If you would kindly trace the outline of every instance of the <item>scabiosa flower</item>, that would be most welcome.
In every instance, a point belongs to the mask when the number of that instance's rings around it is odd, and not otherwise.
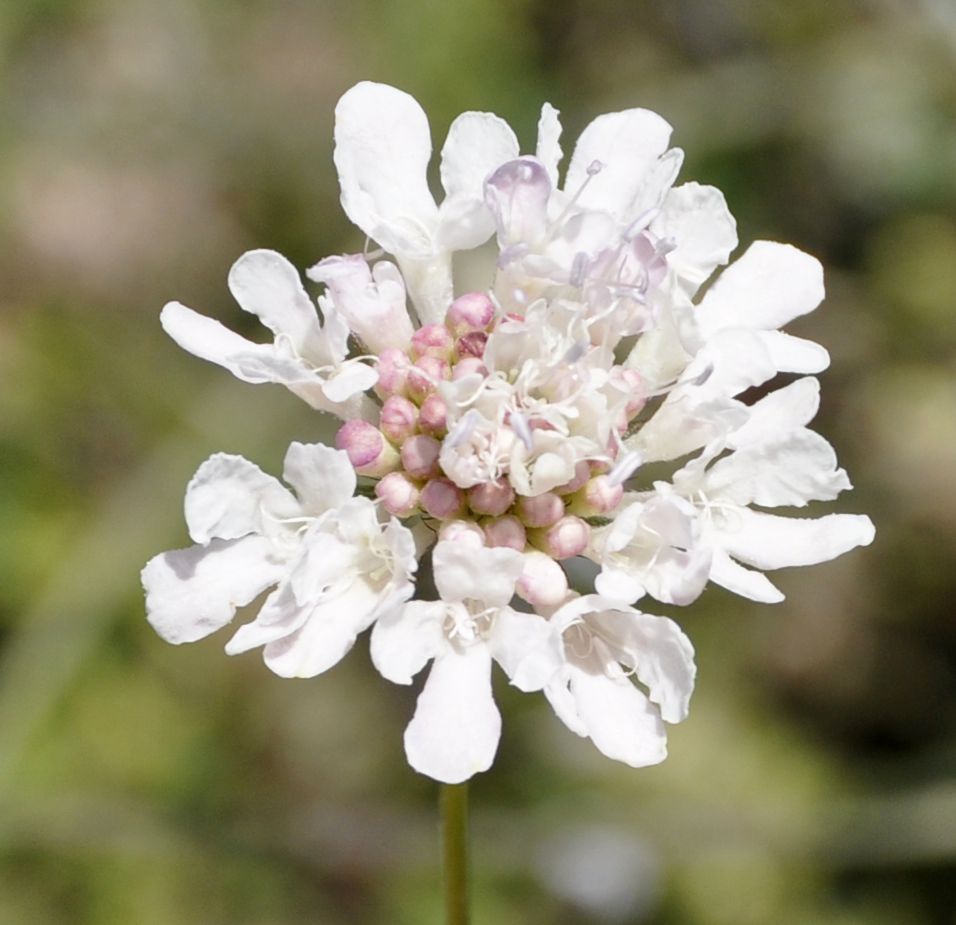
[[[391,87],[364,82],[346,93],[336,108],[335,157],[346,214],[381,249],[320,259],[307,274],[325,289],[314,304],[289,261],[269,250],[246,253],[230,271],[230,289],[275,335],[273,344],[254,344],[175,302],[163,309],[163,325],[181,346],[251,382],[280,382],[316,408],[342,418],[333,448],[291,444],[284,486],[239,457],[219,455],[203,464],[187,491],[186,516],[195,547],[158,555],[143,571],[150,622],[175,643],[199,639],[231,621],[236,608],[272,588],[257,616],[228,641],[230,654],[263,645],[266,664],[279,674],[312,676],[336,663],[369,626],[373,664],[388,679],[403,685],[432,663],[404,740],[410,765],[447,784],[462,781],[492,765],[502,722],[492,696],[491,673],[496,662],[520,690],[543,692],[561,721],[608,756],[637,768],[666,757],[664,725],[685,719],[695,676],[693,647],[674,621],[644,612],[644,597],[683,607],[694,602],[710,581],[752,600],[774,602],[784,597],[763,573],[779,567],[820,563],[873,540],[873,525],[862,515],[784,516],[761,510],[831,500],[851,485],[826,440],[807,428],[819,405],[817,379],[830,360],[824,348],[779,330],[824,298],[819,261],[789,245],[756,241],[699,296],[698,291],[737,246],[735,223],[719,190],[693,182],[674,186],[683,157],[662,117],[639,108],[600,116],[579,136],[562,182],[559,112],[543,106],[534,155],[521,155],[513,131],[494,114],[466,113],[453,122],[440,157],[445,200],[437,206],[425,179],[431,150],[427,119],[413,98]],[[483,291],[453,292],[452,253],[477,247],[494,235],[498,252]],[[582,555],[595,564],[595,588],[571,589],[566,563]],[[797,378],[749,404],[740,396],[780,374]]]

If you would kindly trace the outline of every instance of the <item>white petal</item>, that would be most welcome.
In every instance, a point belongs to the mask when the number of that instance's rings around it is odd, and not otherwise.
[[[648,690],[652,701],[659,705],[662,717],[666,722],[676,723],[686,718],[696,675],[693,646],[677,624],[672,620],[634,610],[616,608],[598,595],[589,595],[582,599],[583,606],[592,612],[587,618],[588,625],[595,627],[621,663],[635,670],[638,679]]]
[[[292,633],[266,645],[263,655],[267,667],[281,677],[315,677],[337,664],[353,646],[358,634],[369,627],[379,595],[363,581],[355,580],[346,592],[322,601],[312,609],[303,625]]]
[[[544,693],[556,715],[572,732],[582,737],[587,737],[588,733],[587,726],[579,716],[576,701],[568,686],[572,669],[566,666],[559,675],[544,688]]]
[[[824,298],[823,271],[817,259],[789,245],[765,241],[757,241],[721,275],[702,300],[698,315],[701,326],[706,335],[725,328],[746,328],[762,330],[773,330],[816,308]]]
[[[500,610],[495,618],[493,634],[489,641],[494,659],[500,664],[514,685],[524,692],[542,690],[564,663],[559,635],[549,621],[536,614],[521,613],[506,607]]]
[[[719,397],[695,403],[692,397],[692,390],[688,389],[680,392],[680,396],[665,400],[655,414],[634,437],[625,441],[626,449],[640,451],[646,463],[676,459],[726,436],[747,421],[747,407],[734,399]]]
[[[553,188],[558,188],[558,169],[563,153],[559,143],[562,130],[559,118],[560,112],[549,103],[545,103],[542,107],[537,129],[536,158],[544,165]]]
[[[320,365],[331,362],[332,358],[321,328],[315,306],[303,288],[299,273],[293,265],[279,253],[269,250],[253,250],[242,255],[231,268],[228,279],[229,288],[239,305],[246,311],[255,315],[275,334],[287,337],[298,353]]]
[[[642,108],[601,115],[589,124],[578,139],[569,165],[564,188],[569,195],[576,195],[588,179],[588,169],[596,162],[604,166],[592,177],[577,202],[585,208],[605,211],[619,217],[630,217],[630,211],[645,182],[647,172],[667,149],[672,127],[657,114]]]
[[[589,671],[574,666],[571,676],[571,691],[575,700],[578,714],[595,746],[606,756],[634,767],[642,767],[660,763],[667,755],[665,731],[660,715],[644,694],[625,678],[610,678],[600,671]]]
[[[234,333],[217,321],[202,315],[175,301],[164,306],[160,318],[163,328],[179,346],[196,356],[224,367],[241,380],[255,384],[267,382],[283,383],[304,382],[314,379],[313,370],[303,362],[293,357],[280,355],[274,345],[256,344]]]
[[[509,602],[514,594],[515,585],[522,572],[524,560],[522,554],[513,549],[476,547],[468,543],[449,541],[442,541],[435,546],[433,554],[433,567],[436,586],[443,600],[451,602],[470,600],[480,601],[489,606],[503,606]]]
[[[728,442],[731,447],[738,448],[751,444],[784,438],[791,431],[805,427],[814,417],[819,407],[819,381],[813,378],[805,377],[770,393],[750,407],[747,422],[730,436]]]
[[[336,106],[334,159],[340,181],[343,207],[352,222],[389,251],[397,255],[426,256],[432,250],[432,236],[438,212],[427,184],[427,169],[431,154],[430,132],[426,115],[418,103],[409,95],[390,86],[362,81],[345,93]]]
[[[452,649],[435,660],[424,688],[418,699],[415,714],[405,732],[404,741],[409,764],[419,772],[444,783],[461,783],[477,773],[487,770],[493,762],[500,736],[501,718],[492,696],[490,672],[491,658],[486,646],[476,644],[459,653]]]
[[[764,348],[769,355],[774,366],[778,371],[805,374],[815,374],[827,369],[830,363],[830,357],[827,350],[814,342],[779,331],[760,331],[758,336]]]
[[[450,128],[441,156],[441,180],[447,196],[439,211],[440,225],[438,240],[449,250],[468,249],[482,244],[494,232],[494,221],[484,202],[484,182],[499,166],[518,157],[519,145],[514,133],[505,121],[490,113],[466,112],[456,118]]]
[[[784,600],[784,595],[761,573],[747,569],[735,562],[721,549],[715,549],[712,561],[710,580],[716,584],[734,593],[751,600],[766,603],[778,603]]]
[[[330,402],[339,403],[344,402],[353,396],[372,388],[378,382],[378,374],[372,366],[358,361],[344,363],[327,379],[323,386],[323,392]]]
[[[290,580],[296,599],[303,604],[316,604],[336,590],[348,585],[355,578],[357,558],[361,555],[361,549],[322,529],[312,529],[303,538],[301,551],[290,574]]]
[[[438,656],[448,648],[441,624],[446,612],[445,604],[441,602],[416,600],[379,618],[373,627],[370,644],[372,662],[381,675],[392,682],[407,685],[429,660]]]
[[[672,189],[666,195],[660,213],[650,225],[650,230],[659,237],[673,241],[677,246],[666,255],[668,264],[677,274],[687,295],[692,295],[717,267],[726,263],[737,244],[736,223],[728,209],[723,195],[718,189],[691,182]]]
[[[303,606],[296,601],[289,582],[282,582],[266,599],[255,620],[240,627],[225,645],[225,652],[229,655],[237,655],[286,637],[301,627],[311,612],[311,605]]]
[[[354,493],[357,481],[355,471],[349,462],[347,453],[322,444],[305,444],[293,442],[289,447],[284,460],[283,478],[295,491],[305,510],[312,514],[319,514],[345,503]]]
[[[614,601],[627,604],[634,602],[643,597],[646,592],[637,575],[609,565],[605,565],[602,571],[595,579],[595,589],[601,596]]]
[[[844,470],[837,468],[835,453],[829,443],[819,435],[804,428],[778,439],[742,448],[716,462],[706,474],[707,495],[713,499],[729,500],[739,505],[757,504],[765,507],[787,506],[804,506],[812,500],[832,500],[851,486]]]
[[[255,535],[235,540],[213,540],[207,545],[166,552],[150,560],[142,571],[142,580],[145,591],[148,620],[164,640],[175,644],[196,641],[214,632],[231,621],[237,608],[248,604],[259,594],[282,577],[285,567],[269,560],[270,544],[266,539]]]
[[[205,544],[212,538],[234,539],[253,533],[263,532],[262,515],[272,518],[292,517],[299,513],[299,506],[290,493],[273,477],[263,472],[259,467],[240,456],[220,453],[212,456],[200,466],[187,487],[185,499],[185,516],[190,536],[196,543]]]
[[[789,566],[809,565],[831,560],[856,547],[868,545],[873,541],[875,533],[871,520],[864,515],[832,514],[817,518],[789,518],[741,509],[732,517],[721,531],[720,540],[725,549],[731,556],[759,569],[774,569]]]

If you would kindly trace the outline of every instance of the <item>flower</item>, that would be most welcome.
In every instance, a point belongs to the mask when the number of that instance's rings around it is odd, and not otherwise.
[[[828,442],[811,430],[827,351],[780,329],[823,301],[823,271],[817,259],[783,243],[757,241],[700,292],[737,245],[736,225],[719,190],[692,182],[674,186],[684,154],[670,145],[671,128],[661,117],[640,108],[599,116],[579,136],[562,183],[559,112],[544,104],[534,156],[522,155],[510,127],[489,113],[465,113],[453,122],[440,155],[445,201],[437,205],[426,183],[431,150],[427,119],[416,101],[395,88],[365,82],[347,91],[336,108],[335,161],[347,216],[382,249],[324,258],[307,275],[325,288],[314,307],[289,261],[268,250],[240,257],[228,281],[237,301],[275,332],[274,344],[255,345],[174,302],[163,310],[163,325],[182,346],[252,382],[275,381],[343,421],[332,448],[291,444],[284,473],[295,494],[240,457],[216,455],[202,466],[187,490],[186,519],[196,546],[155,557],[143,572],[150,621],[170,642],[197,640],[231,621],[236,609],[271,588],[257,616],[226,643],[230,654],[263,645],[266,663],[279,674],[311,676],[332,666],[369,627],[372,662],[385,678],[406,686],[431,663],[404,741],[410,766],[437,780],[456,783],[492,766],[502,728],[490,681],[495,663],[522,692],[542,692],[562,722],[611,758],[639,768],[666,757],[665,725],[685,719],[696,673],[692,646],[674,621],[635,609],[645,598],[687,607],[712,583],[757,601],[776,602],[784,597],[762,572],[825,561],[873,540],[873,524],[863,515],[788,516],[765,511],[831,500],[851,485]],[[477,247],[494,234],[498,252],[483,291],[452,292],[452,253]],[[594,563],[594,594],[570,588],[567,563],[580,556]],[[752,402],[746,396],[781,375],[792,379]]]

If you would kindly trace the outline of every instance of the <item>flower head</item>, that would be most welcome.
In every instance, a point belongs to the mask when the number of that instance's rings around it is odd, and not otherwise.
[[[491,113],[465,113],[453,122],[440,156],[445,199],[438,205],[426,183],[431,144],[426,116],[413,98],[391,87],[364,82],[346,93],[336,109],[335,158],[346,214],[382,250],[324,258],[308,274],[325,289],[314,305],[290,264],[271,250],[245,254],[229,274],[233,295],[275,333],[273,344],[254,344],[174,302],[163,311],[163,325],[182,346],[251,382],[275,381],[343,421],[333,448],[291,444],[283,485],[240,457],[217,455],[202,466],[187,490],[186,519],[197,546],[157,556],[143,572],[150,621],[171,642],[198,640],[231,620],[236,609],[272,588],[254,620],[240,628],[226,646],[231,654],[262,645],[267,665],[281,675],[314,675],[333,665],[370,626],[372,661],[384,677],[404,685],[431,663],[404,741],[411,766],[440,781],[459,782],[492,765],[502,725],[490,682],[495,662],[519,690],[543,692],[560,720],[607,756],[638,767],[666,756],[665,725],[685,718],[695,676],[692,646],[674,622],[634,608],[646,599],[689,606],[711,582],[759,602],[783,599],[764,571],[824,561],[873,540],[873,524],[863,515],[791,518],[762,510],[830,500],[851,486],[827,440],[809,429],[828,356],[823,348],[779,329],[823,300],[822,268],[814,258],[786,244],[756,241],[699,296],[699,290],[737,245],[736,225],[719,190],[692,182],[674,186],[683,158],[664,119],[641,108],[600,116],[580,134],[562,181],[559,112],[543,106],[534,156],[521,155],[512,129]],[[483,290],[454,293],[451,271],[452,252],[477,247],[494,234],[498,251]],[[566,564],[581,555],[595,564],[594,594],[571,589]],[[799,377],[750,404],[741,397],[780,374]],[[412,577],[419,564],[434,577],[413,597]]]

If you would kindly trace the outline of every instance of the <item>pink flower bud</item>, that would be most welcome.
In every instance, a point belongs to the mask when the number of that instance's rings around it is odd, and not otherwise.
[[[409,437],[403,444],[401,448],[401,464],[409,476],[416,479],[427,479],[439,474],[438,460],[441,446],[438,440],[431,436],[419,434]]]
[[[417,431],[419,414],[418,409],[412,402],[400,395],[391,395],[385,401],[380,414],[380,428],[393,443],[400,444]]]
[[[462,490],[447,478],[436,478],[427,482],[421,491],[420,504],[423,510],[436,519],[443,520],[458,516],[464,508],[464,494]]]
[[[450,377],[450,370],[447,362],[439,357],[425,356],[417,360],[413,366],[409,369],[406,381],[407,392],[412,399],[420,403],[428,395],[435,391],[439,382]]]
[[[485,539],[489,547],[508,547],[523,553],[527,544],[525,527],[518,518],[512,515],[507,515],[492,520],[486,521],[483,525]]]
[[[504,514],[511,506],[516,495],[508,480],[502,477],[495,481],[482,483],[468,489],[467,493],[468,503],[472,511],[477,514],[495,516]]]
[[[536,551],[525,552],[523,572],[516,585],[516,593],[533,606],[542,607],[553,607],[563,602],[568,593],[568,585],[566,573],[557,562],[546,554]]]
[[[517,499],[516,508],[517,513],[527,527],[545,527],[550,526],[559,520],[564,514],[564,503],[558,495],[552,492],[546,492],[533,497],[521,496]]]
[[[625,410],[626,418],[631,419],[641,411],[646,403],[646,388],[642,377],[638,371],[627,367],[613,367],[610,372],[610,381],[618,388],[627,393],[628,397]]]
[[[602,474],[591,478],[582,489],[578,491],[570,501],[568,507],[573,513],[584,516],[604,515],[615,509],[621,501],[624,493],[623,485],[612,483],[608,475]]]
[[[418,359],[425,356],[430,356],[446,360],[450,357],[453,346],[453,338],[444,324],[428,324],[417,330],[411,338],[411,354]]]
[[[374,390],[382,397],[386,398],[390,395],[401,395],[405,394],[407,376],[412,364],[405,352],[397,348],[388,348],[379,353],[377,368],[379,378]]]
[[[488,370],[480,358],[468,356],[461,359],[456,363],[452,369],[452,379],[456,381],[468,375],[478,374],[484,377],[488,376]]]
[[[532,543],[552,558],[561,560],[582,554],[587,547],[590,537],[590,527],[585,521],[578,517],[570,515],[563,517],[547,529],[532,531],[530,535]]]
[[[441,438],[447,431],[447,407],[444,400],[438,394],[431,394],[422,402],[419,420],[420,429],[425,433]]]
[[[487,293],[481,292],[473,292],[464,294],[456,299],[449,308],[446,317],[445,322],[451,332],[457,335],[461,335],[470,331],[481,331],[487,329],[493,320],[495,308],[493,303]]]
[[[387,474],[375,485],[375,494],[382,502],[383,507],[390,513],[399,517],[406,517],[413,513],[417,508],[420,493],[418,488],[404,473],[396,471]]]
[[[474,521],[456,520],[450,520],[442,524],[439,530],[438,541],[464,542],[477,547],[483,547],[485,543],[484,532]]]
[[[584,460],[580,460],[576,464],[573,478],[568,482],[556,488],[555,492],[561,494],[569,494],[578,490],[586,483],[591,476],[591,469],[589,463]]]
[[[479,358],[483,357],[488,338],[486,333],[478,331],[479,332],[470,332],[460,337],[455,344],[455,349],[459,357],[474,357]]]
[[[380,431],[369,423],[361,420],[351,420],[342,426],[336,434],[335,442],[336,448],[347,451],[350,462],[358,473],[373,476],[380,476],[397,468],[398,455],[394,447],[389,444]]]

